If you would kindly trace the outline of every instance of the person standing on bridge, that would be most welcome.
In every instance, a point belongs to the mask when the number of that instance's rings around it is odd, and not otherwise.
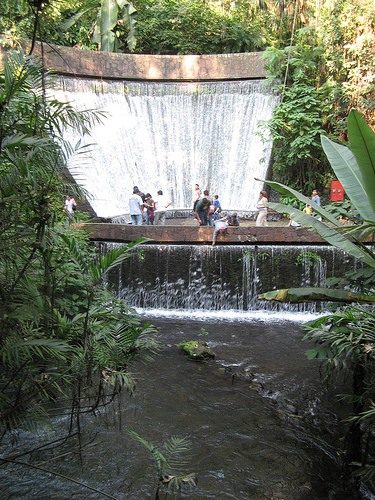
[[[154,223],[154,215],[155,203],[153,199],[152,198],[150,192],[145,195],[146,198],[144,202],[144,206],[146,209],[146,225],[153,225]]]
[[[316,203],[319,207],[321,206],[321,202],[319,194],[317,190],[315,188],[312,192],[312,199],[311,197],[312,202]],[[321,221],[322,221],[322,217],[319,216],[318,220]],[[317,214],[313,211],[312,214],[314,216]]]
[[[142,213],[143,203],[142,199],[139,194],[140,193],[138,187],[135,186],[133,189],[133,195],[130,197],[129,202],[129,212],[131,217],[132,225],[142,225]]]
[[[218,195],[216,195],[215,194],[213,203],[215,208],[214,213],[217,214],[221,212],[221,206]]]
[[[265,227],[268,226],[267,219],[267,208],[266,204],[268,201],[267,196],[267,192],[265,191],[261,191],[260,194],[257,204],[258,215],[257,216],[256,222],[256,226],[260,227],[261,226]]]
[[[155,200],[155,208],[154,221],[154,225],[165,225],[166,214],[166,210],[171,204],[171,202],[163,195],[163,191],[159,190],[157,196]]]
[[[201,194],[200,189],[198,184],[195,184],[193,192],[193,211],[195,214],[196,205],[200,198],[201,198]]]

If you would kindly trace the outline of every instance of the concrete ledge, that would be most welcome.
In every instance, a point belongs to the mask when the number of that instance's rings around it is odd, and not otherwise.
[[[127,224],[112,224],[102,223],[100,224],[83,224],[79,226],[86,231],[91,240],[119,242],[127,243],[142,238],[151,238],[150,244],[211,244],[214,228],[208,227],[166,226],[134,226]],[[328,245],[316,232],[302,227],[297,228],[283,227],[243,227],[228,227],[226,236],[218,235],[217,244],[233,245],[237,244],[260,245],[280,245],[284,244],[291,245]]]
[[[34,50],[34,55],[43,57],[45,66],[59,74],[77,77],[117,80],[116,79],[134,80],[167,81],[239,80],[265,78],[268,74],[265,68],[265,62],[262,58],[263,52],[208,55],[151,55],[111,53],[85,50],[43,43],[36,43]],[[30,43],[25,41],[23,45],[25,52],[29,51]],[[4,55],[3,48],[0,52],[0,66]]]

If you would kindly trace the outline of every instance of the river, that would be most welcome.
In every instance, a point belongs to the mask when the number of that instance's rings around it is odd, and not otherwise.
[[[164,344],[160,353],[151,363],[134,365],[133,370],[139,381],[134,395],[123,394],[120,401],[93,415],[86,415],[82,421],[81,452],[76,437],[52,450],[41,450],[22,460],[74,479],[98,490],[93,491],[66,479],[15,465],[0,468],[0,484],[3,499],[102,499],[107,494],[118,500],[137,500],[155,498],[156,469],[148,450],[129,436],[126,427],[131,428],[162,451],[164,442],[172,437],[188,437],[191,443],[189,462],[183,471],[196,473],[197,487],[166,498],[213,499],[249,499],[318,500],[347,498],[340,485],[340,438],[343,432],[338,419],[342,409],[320,382],[318,362],[307,359],[304,353],[310,346],[302,341],[301,317],[295,315],[295,322],[266,315],[252,320],[201,318],[156,315],[150,319],[159,329],[158,338]],[[44,441],[60,438],[70,423],[67,415],[55,419],[41,434],[25,433],[21,434],[22,450],[34,448]],[[180,342],[194,339],[205,340],[216,355],[216,359],[202,362],[192,361],[177,348]]]

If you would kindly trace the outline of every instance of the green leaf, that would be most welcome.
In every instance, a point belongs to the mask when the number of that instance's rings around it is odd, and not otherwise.
[[[267,206],[279,212],[286,213],[294,220],[298,222],[302,225],[309,228],[315,229],[322,238],[330,244],[340,249],[367,264],[375,268],[375,256],[372,252],[350,240],[350,237],[344,232],[345,230],[338,221],[334,219],[337,227],[332,227],[320,221],[316,218],[302,212],[296,208],[281,204],[269,202]],[[316,211],[325,218],[326,213],[332,220],[332,216],[322,208]],[[311,203],[315,209],[316,204]]]
[[[309,198],[305,196],[299,192],[295,190],[277,182],[271,181],[267,181],[255,178],[258,182],[263,182],[284,196],[292,195],[292,196],[305,204],[310,204],[316,214],[317,213],[323,217],[337,227],[341,227],[340,223],[328,212],[321,207],[315,203]],[[267,206],[274,208],[271,203],[268,203]],[[279,210],[282,212],[284,210]]]
[[[126,2],[126,6],[122,9],[124,22],[126,23],[129,29],[129,34],[127,38],[127,43],[130,50],[133,51],[135,48],[137,42],[135,28],[137,22],[136,20],[137,12],[135,8],[128,2]]]
[[[370,221],[375,221],[375,196],[369,197],[362,173],[354,154],[348,147],[335,143],[326,137],[321,136],[322,146],[326,154],[337,177],[340,181],[347,194],[363,218]]]
[[[128,433],[137,441],[144,445],[148,449],[152,455],[155,461],[157,468],[159,476],[162,476],[166,465],[167,461],[164,455],[160,452],[156,448],[153,444],[149,442],[133,430],[129,428],[126,428]]]
[[[316,218],[302,212],[296,208],[281,204],[269,202],[267,206],[281,213],[287,213],[290,217],[298,222],[302,225],[316,230],[320,236],[332,245],[337,247],[356,258],[369,265],[375,268],[375,256],[371,251],[364,248],[351,241],[349,236],[345,234],[342,225],[327,211],[313,202],[308,198],[295,190],[279,183],[272,181],[267,181],[255,179],[268,185],[284,196],[292,195],[293,197],[306,204],[307,203],[311,205],[314,211],[320,215],[334,227],[320,221]]]
[[[118,16],[118,6],[116,0],[102,0],[101,6],[100,19],[101,48],[101,51],[109,52],[113,51],[115,39],[115,35],[112,31],[115,26],[117,22]]]
[[[58,26],[58,29],[63,32],[65,32],[71,27],[85,14],[93,9],[93,6],[90,6],[90,7],[83,9],[79,11],[74,15],[65,21],[65,22]],[[99,2],[97,2],[97,6],[99,6]]]
[[[349,145],[357,160],[364,182],[364,187],[374,213],[375,213],[375,137],[375,133],[366,122],[364,118],[354,109],[349,112],[348,125]]]
[[[326,348],[322,347],[320,348],[312,349],[305,351],[304,355],[305,354],[309,360],[315,359],[320,359],[320,360],[333,357],[332,356],[332,351],[330,347]]]

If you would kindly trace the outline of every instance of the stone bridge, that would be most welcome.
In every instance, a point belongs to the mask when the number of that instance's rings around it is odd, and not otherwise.
[[[204,245],[211,244],[214,228],[210,227],[168,226],[135,226],[128,224],[100,223],[86,223],[79,226],[86,231],[90,239],[96,241],[107,241],[125,243],[135,241],[141,238],[148,238],[150,244],[187,244]],[[223,244],[230,245],[240,244],[245,245],[328,245],[316,232],[302,227],[295,228],[289,227],[240,227],[228,227],[226,234],[218,236],[217,245]]]

